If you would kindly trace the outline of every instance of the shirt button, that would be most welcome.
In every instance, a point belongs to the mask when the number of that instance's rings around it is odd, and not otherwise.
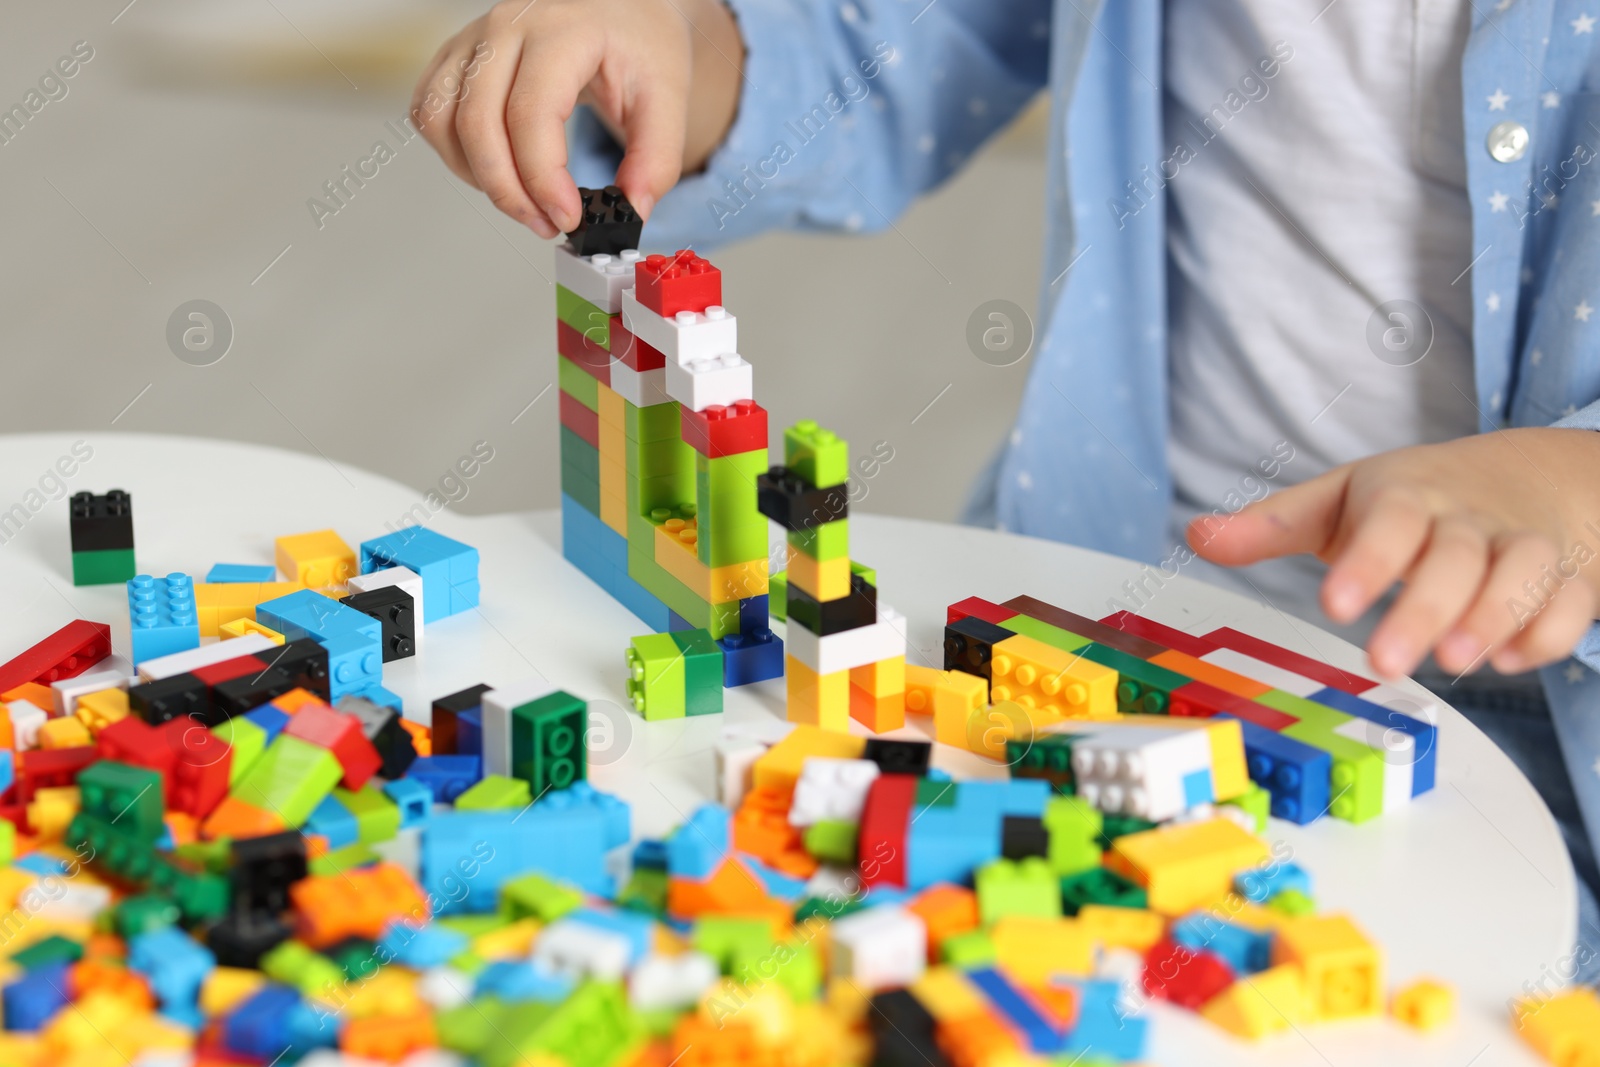
[[[1486,146],[1491,157],[1498,162],[1507,163],[1519,160],[1525,155],[1529,141],[1529,134],[1525,126],[1513,121],[1504,121],[1491,128],[1487,135]]]

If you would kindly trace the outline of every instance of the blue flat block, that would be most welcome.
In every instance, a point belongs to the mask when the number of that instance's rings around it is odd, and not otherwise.
[[[1148,1019],[1144,1015],[1121,1011],[1117,1005],[1118,987],[1116,982],[1086,980],[1071,982],[1080,992],[1078,1019],[1068,1039],[1064,1052],[1099,1057],[1113,1057],[1119,1060],[1137,1060],[1144,1056],[1147,1036]]]
[[[267,744],[271,744],[288,723],[289,715],[271,704],[267,704],[247,713],[244,717],[265,731]]]
[[[232,1011],[222,1025],[223,1044],[229,1049],[266,1060],[279,1054],[292,1043],[287,1018],[291,1010],[302,1001],[299,994],[287,986],[270,984],[263,987]]]
[[[609,527],[572,498],[562,494],[563,555],[614,599],[631,611],[654,633],[670,632],[672,614],[665,604],[627,574],[627,539]]]
[[[1251,903],[1262,904],[1284,891],[1295,890],[1309,897],[1313,895],[1311,878],[1308,872],[1298,864],[1289,861],[1275,862],[1268,866],[1246,870],[1235,876],[1234,883],[1236,891]]]
[[[405,777],[420,783],[429,789],[436,803],[453,803],[459,795],[482,778],[482,760],[480,756],[454,755],[442,755],[416,758],[407,770]]]
[[[422,825],[431,814],[434,801],[432,789],[424,783],[408,776],[384,783],[383,792],[399,808],[401,829]]]
[[[384,932],[378,944],[403,966],[416,970],[424,970],[445,964],[469,947],[470,941],[464,934],[431,922],[414,928],[409,923],[397,921],[391,924]]]
[[[326,838],[330,849],[336,849],[358,842],[360,837],[359,823],[353,814],[332,794],[325,796],[313,811],[303,828],[304,832],[319,834]]]
[[[178,571],[159,578],[141,574],[126,582],[130,624],[131,654],[134,664],[199,647],[200,635],[192,578]]]
[[[995,1009],[1021,1031],[1031,1050],[1037,1053],[1051,1054],[1063,1051],[1067,1045],[1066,1031],[1048,1019],[999,972],[988,967],[965,971],[965,977],[981,991]]]
[[[739,859],[762,883],[769,895],[789,903],[798,902],[807,895],[807,881],[794,878],[772,868],[751,856],[741,855]],[[878,900],[874,891],[874,901]]]
[[[209,584],[264,583],[276,581],[276,568],[272,565],[256,565],[220,563],[213,565],[204,581]]]
[[[1271,966],[1271,932],[1257,931],[1225,921],[1207,912],[1193,912],[1173,924],[1170,936],[1175,943],[1195,951],[1210,951],[1224,960],[1236,974],[1255,974]]]
[[[431,623],[478,604],[479,553],[476,549],[422,526],[408,526],[391,534],[363,542],[360,546],[360,566],[363,574],[393,566],[405,566],[421,576],[423,583],[424,623]]]
[[[1325,813],[1329,804],[1329,781],[1333,762],[1329,753],[1249,722],[1240,720],[1250,779],[1271,793],[1271,815],[1302,825],[1315,821]]]
[[[718,805],[708,804],[696,810],[667,840],[668,871],[672,876],[700,880],[708,878],[725,858],[730,847],[730,813]]]
[[[630,968],[649,953],[653,943],[655,922],[652,916],[626,911],[584,907],[569,913],[561,920],[576,922],[626,938],[630,947]]]
[[[15,859],[11,865],[16,868],[43,876],[65,874],[67,869],[65,862],[41,853],[35,852]]]
[[[646,839],[641,841],[635,846],[632,856],[632,866],[634,870],[644,869],[666,871],[668,867],[668,856],[666,843],[660,840]]]
[[[1311,695],[1308,699],[1336,709],[1350,715],[1386,726],[1411,736],[1414,740],[1415,754],[1412,767],[1413,783],[1412,795],[1416,796],[1433,789],[1435,785],[1438,742],[1438,728],[1432,724],[1357,696],[1332,688],[1325,688]]]
[[[1190,808],[1203,804],[1214,804],[1215,796],[1210,769],[1201,768],[1184,776],[1182,783],[1185,797],[1185,806]]]
[[[992,809],[986,818],[978,819],[954,806],[928,806],[917,811],[908,833],[906,863],[907,889],[920,890],[939,882],[970,884],[974,870],[1000,858],[1001,838],[999,808]],[[964,783],[955,790],[958,804],[960,795],[970,783]]]
[[[784,668],[784,643],[769,629],[759,629],[725,636],[717,641],[723,650],[724,686],[730,688],[783,677]]]
[[[537,805],[523,810],[441,812],[433,816],[421,832],[420,881],[423,889],[433,895],[437,914],[472,913],[486,914],[497,910],[500,888],[509,880],[530,872],[573,883],[592,895],[611,896],[614,880],[606,873],[605,817],[598,808],[582,807],[564,811],[542,811]]]
[[[380,686],[382,674],[382,647],[380,638],[350,631],[319,640],[327,652],[329,660],[330,699],[336,703],[345,696],[357,695],[376,686]]]
[[[492,961],[475,976],[474,995],[478,997],[493,996],[504,1001],[554,1003],[562,1002],[572,993],[574,986],[573,979],[565,975],[547,972],[524,960]]]
[[[967,783],[960,788],[963,793],[971,793],[966,785],[979,785],[983,788],[994,789],[1000,796],[999,803],[1001,816],[1042,817],[1052,795],[1052,787],[1048,781],[1040,779],[1013,779],[1008,781],[987,781],[980,783]]]
[[[758,596],[740,599],[740,633],[746,633],[756,630],[768,629],[770,625],[769,602],[769,594],[762,594]]]
[[[376,619],[308,588],[261,603],[256,608],[257,621],[283,634],[291,641],[310,636],[322,643],[330,637],[349,634],[366,635],[381,640],[381,623]]]
[[[70,963],[60,962],[42,966],[29,971],[19,978],[0,989],[0,1007],[3,1011],[5,1030],[15,1032],[33,1032],[38,1030],[68,1002]]]
[[[600,814],[603,830],[603,847],[606,851],[626,845],[631,838],[631,807],[625,802],[610,794],[600,792],[586,781],[580,780],[565,789],[549,791],[533,805],[532,809],[556,817],[579,809]]]
[[[163,1005],[193,1005],[206,978],[217,967],[214,953],[174,926],[134,936],[128,943],[128,965],[130,969],[146,976],[152,991]]]

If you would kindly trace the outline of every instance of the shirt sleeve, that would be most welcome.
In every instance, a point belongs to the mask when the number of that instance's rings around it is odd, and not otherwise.
[[[1600,672],[1600,622],[1590,627],[1573,652],[1573,656],[1592,670]],[[1600,401],[1596,401],[1553,423],[1553,427],[1600,431]],[[1600,546],[1590,546],[1599,551]]]
[[[917,194],[937,185],[962,165],[981,144],[1019,112],[1047,81],[1051,0],[729,0],[746,47],[741,103],[734,124],[703,172],[684,179],[658,206],[650,222],[651,245],[704,247],[779,227],[814,230],[870,230],[887,228]],[[580,110],[570,134],[572,170],[580,185],[602,185],[612,181],[621,150],[592,115]]]

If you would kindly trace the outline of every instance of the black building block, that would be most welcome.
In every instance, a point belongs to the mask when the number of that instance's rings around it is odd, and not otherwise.
[[[192,718],[196,721],[206,721],[211,711],[205,682],[193,674],[185,673],[162,679],[130,686],[128,693],[130,711],[152,726],[159,726],[176,718]]]
[[[945,627],[944,644],[944,670],[958,670],[990,679],[994,645],[1016,635],[1012,632],[978,618],[969,616]]]
[[[431,732],[432,751],[434,755],[453,755],[459,753],[459,740],[458,719],[462,714],[481,708],[483,694],[491,690],[489,685],[482,684],[439,698],[433,702]]]
[[[278,917],[259,914],[233,914],[212,925],[206,932],[205,939],[219,966],[237,968],[256,969],[264,955],[293,935],[293,929]]]
[[[927,742],[892,740],[874,737],[867,740],[864,752],[864,758],[877,764],[883,774],[899,774],[926,777],[931,761],[932,745]]]
[[[1049,850],[1049,836],[1040,817],[1029,816],[1006,816],[1002,818],[1002,857],[1008,860],[1018,860],[1034,857],[1047,857]]]
[[[874,624],[877,620],[877,590],[859,574],[852,574],[851,579],[851,594],[831,601],[819,601],[791,584],[788,589],[786,607],[789,622],[804,626],[813,633],[824,636]]]
[[[325,648],[313,638],[305,637],[285,644],[275,652],[264,652],[259,655],[271,667],[282,671],[291,679],[295,687],[304,688],[314,693],[326,703],[331,700],[331,689],[328,654]]]
[[[275,919],[289,908],[289,887],[307,876],[308,861],[305,837],[294,830],[246,839],[235,839],[231,846],[233,865],[230,876],[234,916],[259,916]]]
[[[113,489],[101,496],[85,491],[74,494],[69,500],[69,526],[72,552],[132,549],[134,544],[131,498],[127,492],[119,489]]]
[[[786,467],[774,466],[767,472],[757,476],[757,493],[758,511],[790,532],[805,531],[828,522],[848,517],[848,483],[820,490]]]
[[[418,756],[410,734],[401,724],[401,715],[391,707],[379,705],[363,697],[345,697],[337,704],[337,710],[354,715],[361,723],[364,736],[371,742],[379,754],[382,762],[378,773],[384,778],[392,780],[403,776]]]
[[[413,656],[415,651],[416,620],[413,597],[399,586],[388,586],[345,596],[340,602],[379,621],[382,629],[381,634],[382,659],[384,663]]]
[[[269,667],[265,670],[218,683],[211,689],[209,710],[204,720],[207,725],[216,725],[235,717],[243,715],[300,686],[299,680],[280,667]]]
[[[572,250],[579,256],[602,254],[618,255],[626,249],[639,249],[643,220],[615,185],[600,190],[579,188],[583,203],[582,214],[577,228],[567,234]]]

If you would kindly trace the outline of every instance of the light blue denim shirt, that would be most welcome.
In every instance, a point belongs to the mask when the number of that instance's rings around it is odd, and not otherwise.
[[[989,517],[1006,528],[1154,562],[1170,551],[1165,204],[1159,188],[1143,190],[1145,209],[1118,212],[1143,169],[1169,155],[1162,128],[1163,12],[1160,0],[731,0],[747,49],[742,101],[734,127],[703,173],[687,179],[662,201],[649,227],[652,246],[711,245],[770,229],[867,230],[885,227],[916,195],[942,182],[1044,87],[1052,93],[1046,250],[1037,353],[1013,436],[981,494]],[[1600,430],[1600,33],[1600,0],[1487,0],[1473,6],[1473,28],[1462,63],[1466,162],[1473,217],[1476,398],[1485,432],[1508,426],[1554,425]],[[1542,672],[1564,754],[1591,833],[1600,828],[1600,636],[1597,625],[1571,660]],[[591,120],[574,129],[574,172],[581,185],[605,184],[615,172],[617,148]],[[1514,143],[1516,131],[1499,124],[1514,123],[1528,134],[1521,156],[1491,146]],[[1063,462],[1092,450],[1105,462]],[[1305,2],[1308,28],[1323,3]]]

